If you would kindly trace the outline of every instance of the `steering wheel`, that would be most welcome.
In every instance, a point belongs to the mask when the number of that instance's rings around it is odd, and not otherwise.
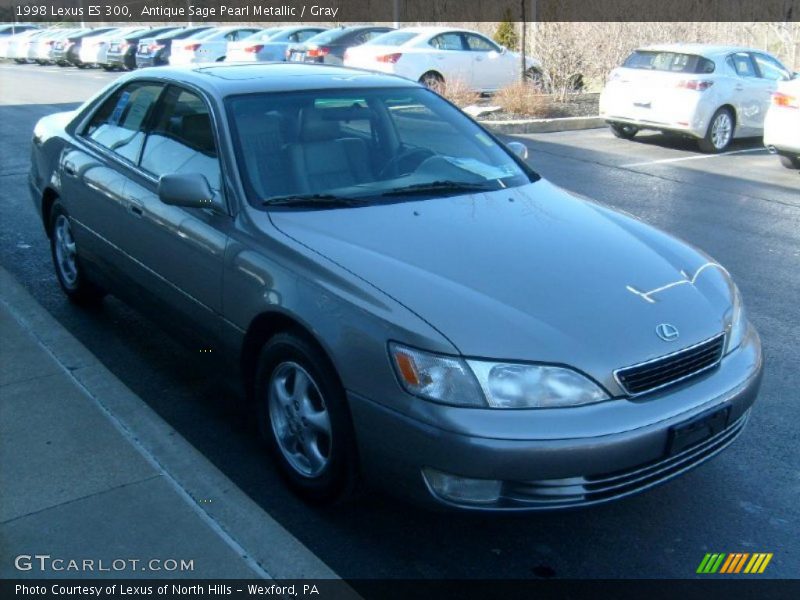
[[[405,151],[398,154],[390,159],[381,170],[379,174],[379,179],[384,179],[390,176],[399,176],[408,174],[412,172],[425,160],[436,154],[429,149],[416,147]]]

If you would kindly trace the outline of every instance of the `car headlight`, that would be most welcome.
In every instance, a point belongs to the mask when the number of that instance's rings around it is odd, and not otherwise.
[[[550,408],[584,405],[610,399],[605,391],[581,374],[568,368],[540,365],[531,365],[474,360],[464,360],[456,357],[444,356],[407,348],[397,344],[390,344],[390,351],[393,364],[401,385],[410,393],[426,399],[451,405],[505,409]]]
[[[747,328],[747,321],[746,314],[741,294],[737,286],[731,282],[733,291],[732,304],[725,316],[726,338],[726,354],[737,348],[741,343]]]

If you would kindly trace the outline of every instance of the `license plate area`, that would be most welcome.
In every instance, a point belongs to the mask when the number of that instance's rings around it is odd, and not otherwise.
[[[687,421],[670,428],[667,454],[671,455],[679,453],[710,438],[724,430],[727,426],[730,412],[730,406],[716,408],[698,415]]]

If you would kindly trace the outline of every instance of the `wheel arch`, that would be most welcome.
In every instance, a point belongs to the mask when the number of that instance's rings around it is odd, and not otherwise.
[[[50,217],[53,205],[59,198],[58,193],[50,187],[46,187],[43,192],[41,200],[41,216],[44,228],[48,238],[52,236],[52,230],[50,222],[51,221]]]
[[[311,327],[292,315],[279,311],[266,311],[255,316],[250,323],[244,336],[240,349],[239,364],[244,381],[246,393],[251,396],[256,374],[259,354],[262,348],[271,338],[280,333],[292,333],[304,339],[315,346],[326,359],[336,376],[340,385],[344,388],[340,375],[329,349],[313,331]]]

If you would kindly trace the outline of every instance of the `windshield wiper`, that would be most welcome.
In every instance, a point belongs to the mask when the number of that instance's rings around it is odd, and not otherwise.
[[[270,198],[262,201],[262,206],[284,206],[304,208],[330,208],[343,207],[364,206],[364,201],[355,198],[330,194],[306,194],[304,195],[292,195]]]
[[[499,188],[483,183],[475,183],[446,180],[439,180],[430,182],[413,184],[387,191],[380,195],[385,196],[404,195],[408,194],[438,192],[494,191],[501,188]]]

